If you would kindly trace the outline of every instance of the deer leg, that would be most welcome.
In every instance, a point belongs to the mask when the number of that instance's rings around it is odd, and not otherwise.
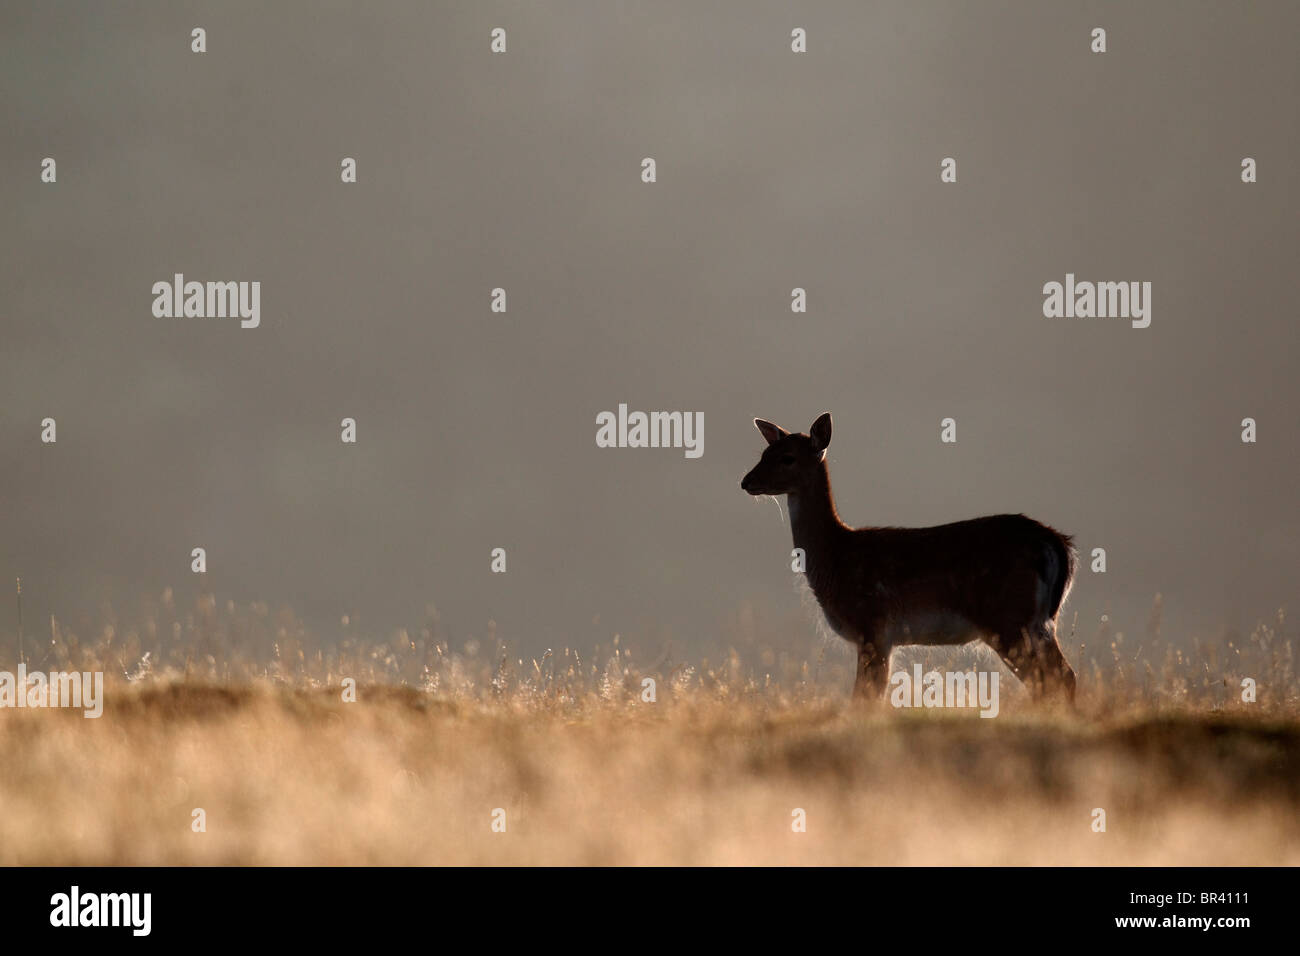
[[[988,639],[988,643],[1017,678],[1027,685],[1029,684],[1028,665],[1029,661],[1028,642],[1022,630],[1009,627],[1000,630],[997,634]],[[1029,689],[1034,692],[1032,685]]]
[[[1043,623],[1025,628],[1006,628],[990,644],[1011,670],[1026,686],[1037,701],[1050,693],[1061,692],[1072,703],[1074,698],[1075,676],[1061,652],[1052,629]]]
[[[1047,622],[1032,627],[1027,631],[1032,647],[1031,667],[1035,681],[1041,688],[1043,693],[1062,694],[1070,704],[1074,703],[1076,681],[1074,673],[1065,659],[1056,637],[1054,624]]]
[[[879,699],[884,696],[888,680],[889,654],[882,651],[871,642],[862,642],[858,648],[858,660],[856,676],[853,691],[853,697],[858,700]]]

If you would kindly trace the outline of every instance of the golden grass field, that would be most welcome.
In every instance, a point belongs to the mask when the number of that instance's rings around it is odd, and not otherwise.
[[[1033,705],[1007,675],[998,718],[850,703],[847,662],[821,650],[809,660],[754,648],[729,649],[720,664],[638,666],[624,649],[608,644],[590,662],[568,650],[535,660],[450,648],[428,631],[372,646],[350,638],[334,653],[307,651],[303,635],[262,608],[219,611],[209,599],[193,611],[127,631],[110,624],[92,641],[80,641],[54,621],[29,668],[104,670],[110,678],[102,719],[63,710],[0,710],[0,864],[613,864],[1153,864],[1206,865],[1300,864],[1300,710],[1290,644],[1265,625],[1237,647],[1201,648],[1195,657],[1165,647],[1157,665],[1133,666],[1114,643],[1108,660],[1083,669],[1076,711]],[[1259,701],[1242,704],[1238,684],[1245,674],[1259,682]],[[641,678],[650,673],[659,681],[656,703],[641,702]],[[340,686],[346,675],[358,680],[357,702],[344,702]],[[1106,832],[1093,831],[1093,808],[1106,811]],[[791,829],[796,807],[806,812],[806,833]],[[192,831],[193,809],[206,813],[206,832]],[[491,828],[496,808],[505,810],[505,833]],[[260,663],[249,648],[273,649]]]

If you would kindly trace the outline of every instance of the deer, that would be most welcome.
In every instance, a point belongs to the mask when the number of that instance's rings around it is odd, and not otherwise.
[[[886,692],[893,648],[906,645],[950,646],[982,639],[1038,699],[1063,696],[1073,705],[1076,680],[1057,640],[1057,619],[1074,577],[1076,556],[1071,537],[1021,514],[990,515],[931,527],[850,527],[840,519],[834,502],[826,457],[833,430],[829,411],[817,417],[807,433],[791,433],[763,418],[753,422],[767,443],[758,463],[741,481],[741,489],[753,496],[786,496],[794,547],[803,551],[805,576],[830,628],[858,649],[854,699],[878,698]]]

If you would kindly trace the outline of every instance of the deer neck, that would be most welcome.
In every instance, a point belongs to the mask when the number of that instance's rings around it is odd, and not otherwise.
[[[822,553],[833,546],[846,529],[838,517],[831,491],[829,475],[824,461],[820,466],[811,485],[797,492],[788,492],[788,505],[794,546],[803,549],[809,557]]]

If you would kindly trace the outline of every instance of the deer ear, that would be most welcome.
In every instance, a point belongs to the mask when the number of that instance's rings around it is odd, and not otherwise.
[[[754,418],[754,424],[769,444],[773,444],[782,438],[786,437],[789,433],[785,430],[772,423],[762,419]]]
[[[831,417],[829,411],[818,417],[811,427],[809,434],[813,441],[815,450],[822,451],[828,447],[831,439],[832,429]]]

